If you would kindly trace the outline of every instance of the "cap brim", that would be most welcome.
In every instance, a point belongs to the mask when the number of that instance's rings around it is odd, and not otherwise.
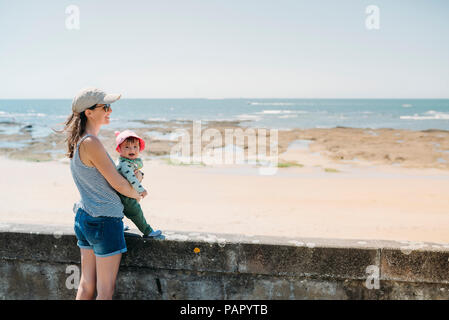
[[[110,104],[114,102],[115,102],[120,99],[121,95],[122,94],[107,94],[103,99],[102,101],[97,104]]]

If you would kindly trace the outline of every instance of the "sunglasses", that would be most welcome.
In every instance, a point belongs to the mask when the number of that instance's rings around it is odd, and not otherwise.
[[[90,107],[87,109],[93,110],[100,107],[103,107],[104,111],[107,112],[111,109],[111,105],[109,104],[104,104],[103,106],[99,106],[95,105],[91,107]]]

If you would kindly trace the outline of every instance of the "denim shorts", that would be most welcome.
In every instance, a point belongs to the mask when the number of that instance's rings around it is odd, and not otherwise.
[[[123,223],[122,218],[106,217],[93,217],[83,210],[84,209],[79,208],[76,214],[74,231],[78,240],[77,245],[83,249],[93,249],[94,253],[97,257],[106,257],[125,252],[127,251],[124,235]]]

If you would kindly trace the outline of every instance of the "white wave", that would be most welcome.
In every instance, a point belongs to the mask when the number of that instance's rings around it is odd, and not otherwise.
[[[415,113],[414,115],[410,116],[400,116],[400,119],[415,120],[449,120],[449,113],[439,112],[432,110],[430,110],[420,115]]]
[[[236,120],[233,118],[205,118],[200,121],[207,123],[205,122],[214,122],[212,121],[221,122],[219,121],[227,122],[231,122]]]
[[[295,105],[295,103],[279,102],[250,102],[247,104],[254,105],[259,105],[276,106],[291,106]]]
[[[265,114],[274,114],[289,113],[293,113],[293,111],[289,110],[264,110],[260,113]]]
[[[43,117],[47,116],[46,114],[42,113],[37,113],[33,112],[27,113],[12,113],[1,111],[0,112],[0,116],[3,117]]]
[[[412,104],[402,104],[402,107],[407,108],[409,108],[413,106]]]
[[[261,112],[256,112],[256,114],[292,114],[303,114],[308,113],[308,111],[300,110],[264,110]]]
[[[299,116],[296,114],[288,114],[286,115],[281,115],[277,117],[280,119],[291,118],[295,118]]]
[[[248,120],[257,121],[261,120],[261,117],[257,115],[253,114],[240,114],[242,115],[237,115],[236,118],[240,120]]]

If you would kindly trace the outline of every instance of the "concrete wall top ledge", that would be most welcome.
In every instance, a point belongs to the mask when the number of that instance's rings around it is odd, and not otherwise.
[[[394,249],[403,251],[405,253],[412,251],[449,251],[449,243],[440,243],[409,241],[376,240],[368,239],[350,239],[316,238],[280,237],[271,236],[232,234],[211,233],[198,231],[180,231],[168,230],[163,232],[166,236],[166,240],[183,241],[190,241],[223,244],[230,243],[253,244],[292,246],[313,248],[318,247],[327,248],[350,248],[373,249]],[[63,235],[74,235],[73,226],[6,223],[0,223],[0,232],[39,234],[53,235],[56,238]],[[136,229],[132,229],[125,233],[125,237],[139,237],[140,232]]]
[[[404,241],[357,240],[252,236],[198,232],[165,231],[166,240],[148,240],[136,236],[137,231],[131,230],[126,237],[128,252],[123,255],[122,264],[127,267],[189,271],[195,272],[241,273],[261,275],[318,278],[351,279],[366,279],[368,267],[373,266],[378,268],[380,280],[416,282],[449,283],[449,244],[444,244]],[[80,259],[72,226],[31,225],[7,223],[0,223],[0,259],[35,260],[62,263],[79,263]]]

